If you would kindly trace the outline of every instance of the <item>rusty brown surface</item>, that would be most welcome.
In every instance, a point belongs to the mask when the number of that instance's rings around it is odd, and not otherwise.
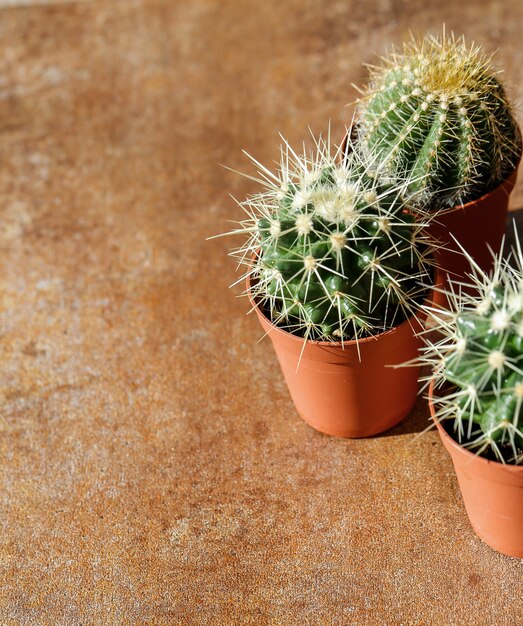
[[[218,163],[244,169],[243,147],[266,163],[276,157],[279,129],[293,142],[331,122],[337,134],[351,115],[344,105],[356,97],[350,83],[364,80],[364,63],[413,30],[421,32],[442,22],[498,52],[514,100],[523,99],[521,41],[522,3],[509,1],[442,3],[371,1],[176,1],[125,0],[0,9],[0,182],[1,410],[0,625],[23,624],[261,624],[520,624],[523,619],[523,563],[495,553],[477,539],[468,524],[449,459],[434,432],[418,437],[429,415],[423,399],[405,423],[379,439],[344,441],[320,435],[298,420],[268,342],[262,342],[255,318],[245,316],[248,304],[226,288],[234,279],[234,264],[224,255],[230,242],[203,239],[227,228],[226,220],[240,217],[227,193],[243,196],[254,184],[221,170]],[[512,207],[523,205],[523,182],[520,178]]]

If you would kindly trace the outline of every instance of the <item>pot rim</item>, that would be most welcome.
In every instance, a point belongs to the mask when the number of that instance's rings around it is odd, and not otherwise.
[[[478,197],[463,204],[458,204],[454,206],[450,207],[431,210],[428,212],[433,214],[433,219],[437,216],[447,214],[456,211],[464,210],[471,207],[473,205],[481,202],[507,184],[513,176],[517,175],[519,167],[523,158],[522,132],[518,124],[517,126],[517,132],[520,143],[519,155],[518,156],[514,168],[507,174],[503,180],[492,189]],[[357,127],[358,116],[353,117],[353,124],[347,128],[340,146],[343,155],[344,151],[344,147],[349,133],[353,133],[354,127]]]
[[[456,205],[452,207],[437,209],[434,212],[435,215],[442,215],[457,211],[464,210],[471,207],[473,205],[482,202],[489,196],[495,193],[511,181],[509,180],[516,176],[523,157],[523,148],[520,144],[519,154],[514,167],[494,188],[478,197],[465,203]],[[518,135],[521,145],[522,137],[521,129],[517,126]]]
[[[506,185],[510,180],[518,171],[521,160],[521,154],[515,167],[496,187],[477,198],[466,203],[443,209],[435,210],[435,215],[444,215],[452,212],[465,210],[483,201]]]
[[[301,344],[305,343],[324,348],[328,347],[337,348],[341,348],[348,347],[377,340],[385,336],[393,333],[407,324],[412,327],[411,322],[416,321],[420,324],[419,314],[423,312],[420,305],[418,312],[409,317],[399,324],[387,330],[372,336],[344,341],[323,341],[303,338],[295,335],[274,324],[265,314],[258,304],[254,300],[251,293],[251,275],[246,276],[247,294],[250,302],[254,310],[266,320],[270,328],[267,334],[274,332],[285,336],[297,343]]]
[[[523,474],[523,464],[517,465],[506,463],[502,463],[498,461],[487,459],[464,448],[461,444],[451,437],[442,425],[440,421],[436,420],[433,400],[434,396],[434,392],[435,376],[430,381],[428,393],[428,401],[431,418],[437,428],[442,439],[454,450],[472,462],[482,465],[486,468],[489,467],[501,469],[513,474]]]

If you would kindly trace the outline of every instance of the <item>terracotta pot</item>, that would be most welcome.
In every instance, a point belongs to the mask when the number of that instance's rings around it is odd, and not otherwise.
[[[446,288],[448,284],[448,278],[459,280],[466,279],[466,274],[471,272],[470,264],[459,249],[452,236],[453,235],[484,271],[489,272],[493,266],[493,258],[489,246],[495,253],[499,252],[506,225],[509,196],[513,189],[517,178],[517,168],[496,188],[478,199],[439,213],[431,223],[427,230],[427,234],[447,249],[437,246],[436,261],[441,270],[441,282],[437,287]],[[440,293],[436,293],[434,301],[437,305],[445,306],[447,302],[446,297]]]
[[[523,558],[523,466],[507,465],[480,457],[465,449],[449,435],[441,424],[436,422],[441,439],[452,459],[467,513],[472,526],[479,538],[492,548],[508,556]],[[429,389],[429,405],[432,418],[436,417],[433,402],[433,382]]]
[[[420,330],[419,321],[414,317],[391,330],[372,338],[358,340],[360,357],[356,341],[336,342],[307,341],[304,348],[302,339],[275,326],[251,300],[263,329],[272,341],[286,382],[297,411],[304,421],[320,432],[335,436],[355,438],[371,436],[389,429],[406,417],[415,403],[418,389],[419,367],[407,367],[395,369],[387,366],[403,363],[417,357],[420,340],[415,336],[414,329]]]

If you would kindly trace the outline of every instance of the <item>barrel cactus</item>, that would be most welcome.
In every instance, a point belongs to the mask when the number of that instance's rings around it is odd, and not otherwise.
[[[435,389],[448,388],[442,393],[437,392],[434,401],[437,419],[452,422],[455,436],[460,443],[484,456],[506,463],[523,463],[523,299],[523,257],[519,246],[505,259],[497,255],[493,272],[486,276],[468,257],[474,269],[472,276],[475,294],[471,296],[461,292],[458,285],[448,293],[451,310],[430,310],[439,338],[433,341],[428,339],[423,360],[433,368]]]
[[[359,133],[362,149],[372,152],[396,175],[406,175],[410,180],[410,191],[417,194],[417,203],[435,210],[458,205],[473,200],[490,191],[505,179],[516,167],[521,151],[520,134],[504,89],[492,64],[492,58],[475,45],[468,46],[462,37],[447,36],[444,31],[440,37],[426,36],[421,42],[414,39],[404,45],[401,51],[392,51],[379,67],[370,67],[370,80],[359,101]]]
[[[250,276],[250,296],[274,324],[306,339],[342,342],[378,334],[402,322],[417,309],[425,293],[421,283],[426,284],[430,267],[430,251],[423,234],[424,219],[414,220],[407,210],[410,205],[402,194],[403,188],[390,179],[384,182],[372,161],[363,161],[348,139],[345,158],[340,158],[340,150],[331,148],[330,140],[318,137],[312,153],[297,154],[285,141],[281,148],[280,168],[274,173],[256,163],[263,190],[239,203],[248,216],[233,233],[245,235],[244,243],[232,252],[246,269],[244,276]]]

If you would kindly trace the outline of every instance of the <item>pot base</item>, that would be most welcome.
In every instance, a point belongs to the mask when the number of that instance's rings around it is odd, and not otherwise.
[[[480,539],[490,547],[499,552],[512,557],[523,558],[523,466],[510,465],[492,461],[476,455],[464,448],[449,435],[442,424],[435,422],[443,444],[451,456],[466,510],[472,527]],[[436,416],[433,401],[433,381],[429,389],[429,405],[432,418]]]
[[[338,427],[335,425],[327,424],[323,421],[308,417],[305,417],[302,413],[298,412],[301,419],[309,426],[323,434],[340,438],[364,438],[377,435],[387,431],[393,428],[403,421],[410,413],[415,405],[415,400],[405,408],[400,410],[393,415],[387,416],[381,421],[376,421],[369,425],[358,428],[349,428],[342,426]],[[347,417],[348,422],[351,417]]]

